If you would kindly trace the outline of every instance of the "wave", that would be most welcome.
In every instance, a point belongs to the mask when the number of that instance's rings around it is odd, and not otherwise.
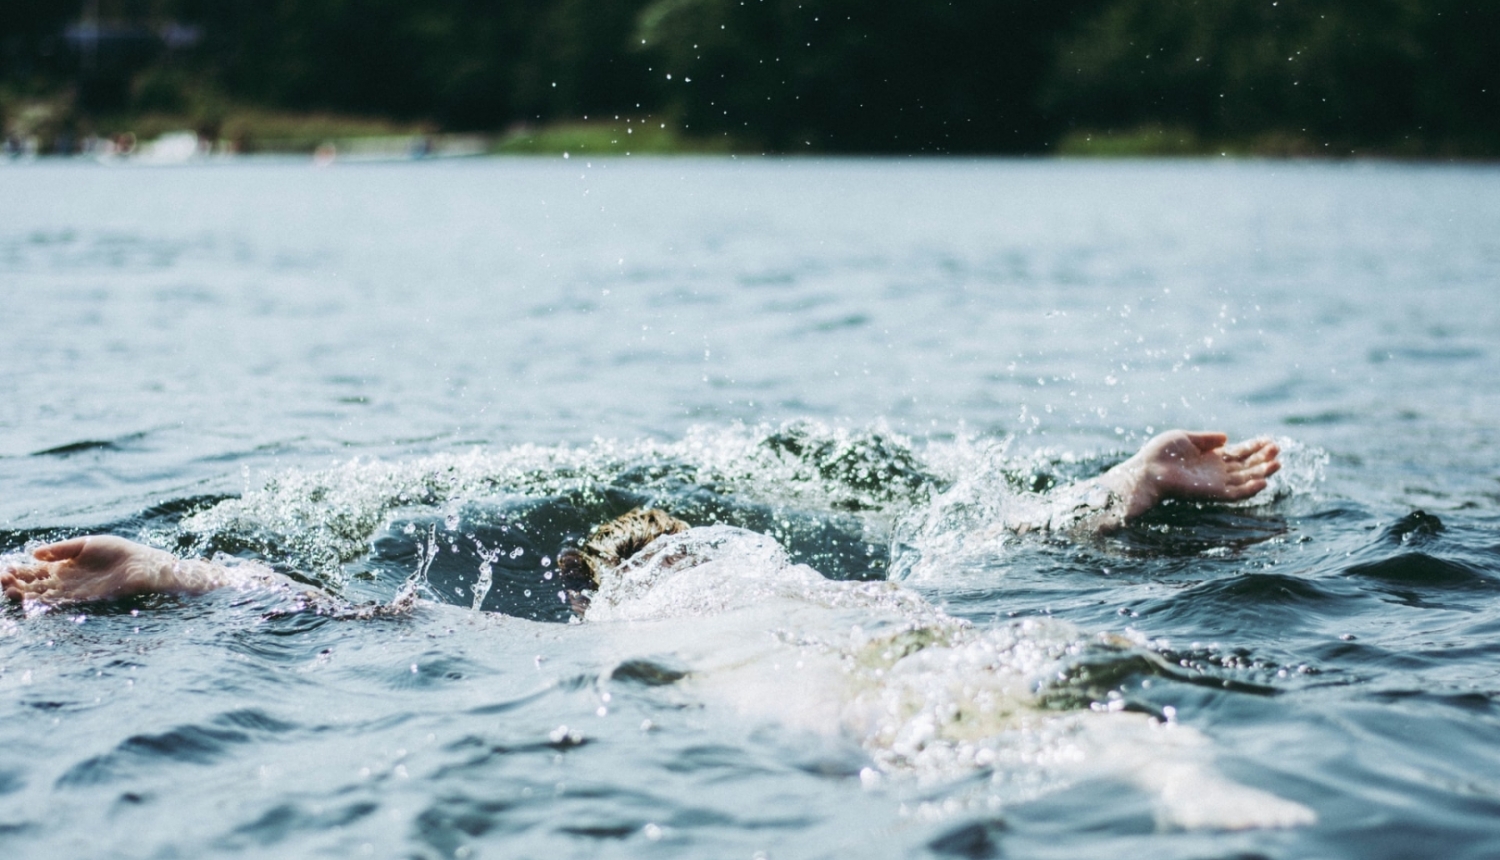
[[[1271,694],[1263,664],[1244,668],[1213,653],[1170,653],[1142,641],[1086,634],[1066,622],[1038,619],[980,626],[954,617],[886,575],[948,575],[975,549],[968,541],[1056,485],[1100,473],[1125,455],[1044,451],[1012,456],[1005,440],[963,439],[920,446],[882,429],[852,431],[803,422],[779,427],[698,428],[676,443],[597,441],[590,446],[520,446],[387,462],[356,459],[324,470],[283,472],[244,496],[162,508],[149,531],[155,542],[193,552],[256,555],[306,572],[347,597],[376,583],[418,578],[429,598],[546,622],[572,617],[556,573],[555,552],[595,524],[639,505],[661,506],[700,528],[670,538],[653,563],[632,567],[598,590],[581,630],[566,630],[575,650],[608,655],[595,683],[674,691],[747,717],[814,732],[837,731],[860,742],[880,778],[950,781],[966,773],[995,773],[980,793],[1007,801],[1085,779],[1122,775],[1147,789],[1181,826],[1259,826],[1310,821],[1308,810],[1217,777],[1202,738],[1148,700],[1123,693],[1136,680],[1155,677],[1253,694]],[[241,726],[166,738],[175,748],[212,758],[240,741]],[[1202,599],[1273,599],[1287,584],[1250,579],[1203,588]],[[76,779],[107,778],[157,741],[148,737],[80,768]],[[399,680],[400,689],[478,670],[457,660]],[[1031,775],[1025,787],[999,784],[1018,772]],[[921,565],[901,568],[915,546]]]
[[[1228,781],[1214,772],[1206,739],[1174,723],[1170,711],[1149,715],[1119,692],[1129,680],[1156,676],[1194,683],[1206,674],[1180,659],[1180,668],[1141,643],[1112,636],[1088,636],[1069,623],[1041,618],[983,628],[950,616],[896,582],[834,582],[791,560],[780,546],[760,534],[716,525],[661,537],[603,581],[583,625],[604,653],[677,654],[669,667],[647,656],[618,663],[621,683],[681,686],[695,699],[748,718],[811,733],[841,732],[859,742],[877,768],[860,775],[867,782],[888,778],[948,782],[968,772],[1030,773],[1024,792],[998,778],[976,789],[990,802],[1012,802],[1082,779],[1126,777],[1154,797],[1167,821],[1185,827],[1284,826],[1313,820],[1308,809]],[[1249,682],[1215,678],[1213,688],[1267,694],[1275,690]]]
[[[852,545],[867,535],[883,544],[883,522],[891,511],[919,501],[936,478],[923,472],[907,439],[879,431],[853,432],[800,423],[777,428],[698,428],[674,443],[597,441],[584,447],[521,445],[497,452],[478,450],[393,462],[356,459],[322,471],[287,470],[239,498],[225,500],[183,518],[173,534],[157,535],[199,552],[250,552],[302,567],[338,585],[339,566],[365,555],[372,539],[398,511],[415,516],[441,514],[446,532],[456,531],[464,503],[497,503],[502,506],[550,501],[573,508],[584,529],[641,504],[660,505],[693,522],[729,521],[755,526],[793,544],[818,542],[829,524],[852,544],[834,558],[874,559],[884,548]],[[792,511],[809,513],[794,520]]]
[[[163,519],[147,531],[148,541],[187,553],[254,555],[286,569],[303,571],[337,591],[354,579],[381,577],[431,554],[442,600],[507,611],[500,597],[514,586],[539,593],[549,587],[548,566],[560,547],[626,510],[643,505],[661,507],[694,525],[730,524],[769,534],[788,548],[793,558],[834,579],[937,579],[981,565],[1017,538],[996,525],[1014,520],[1038,504],[1039,494],[1061,484],[1099,474],[1125,457],[1127,452],[1077,453],[1047,449],[1013,454],[1011,440],[967,437],[922,445],[882,427],[852,430],[803,421],[777,426],[696,427],[673,442],[597,440],[586,446],[517,445],[504,450],[438,454],[405,461],[354,459],[321,471],[287,470],[237,498],[210,500],[175,520]],[[1127,535],[1127,548],[1146,553],[1179,553],[1259,542],[1283,529],[1264,509],[1283,497],[1306,493],[1321,480],[1327,454],[1283,439],[1284,468],[1253,506],[1185,506],[1163,513]],[[484,570],[502,586],[489,603],[471,587]]]

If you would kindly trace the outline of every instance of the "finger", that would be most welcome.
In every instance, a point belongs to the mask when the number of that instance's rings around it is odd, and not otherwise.
[[[1270,460],[1261,462],[1243,464],[1242,470],[1248,474],[1260,477],[1267,477],[1280,469],[1280,464],[1278,461]]]
[[[41,569],[37,567],[30,566],[26,567],[12,567],[0,574],[0,582],[9,582],[19,584],[30,583],[39,577]]]
[[[1268,461],[1259,463],[1245,463],[1235,464],[1226,474],[1226,481],[1233,484],[1238,484],[1246,481],[1266,478],[1278,471],[1280,467],[1279,461]]]
[[[37,590],[36,581],[41,578],[41,571],[34,569],[12,571],[14,575],[6,576],[0,576],[0,587],[6,598],[19,602],[33,595]]]
[[[1263,437],[1258,437],[1226,447],[1224,451],[1224,459],[1239,461],[1250,459],[1263,452],[1269,447],[1273,452],[1278,450],[1270,439]]]
[[[1250,498],[1262,491],[1267,485],[1265,480],[1257,478],[1237,485],[1229,489],[1233,500],[1241,500]]]
[[[1248,462],[1256,462],[1274,459],[1280,454],[1279,446],[1267,439],[1254,440],[1256,447],[1247,451],[1244,459]]]
[[[89,541],[89,537],[80,537],[43,546],[33,551],[33,557],[43,561],[61,561],[76,558],[81,554]]]
[[[1273,463],[1279,465],[1274,451],[1270,452],[1258,452],[1235,465],[1247,468],[1257,468],[1267,466]]]

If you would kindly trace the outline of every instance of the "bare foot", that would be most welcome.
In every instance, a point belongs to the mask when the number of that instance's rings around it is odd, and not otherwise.
[[[1252,497],[1265,488],[1267,478],[1280,469],[1278,446],[1268,438],[1257,438],[1226,447],[1227,437],[1224,433],[1172,430],[1154,437],[1133,457],[1101,476],[1100,482],[1126,501],[1125,519],[1135,518],[1166,499],[1213,501],[1238,501]]]
[[[200,571],[183,569],[207,564],[200,562],[182,562],[169,553],[113,536],[88,536],[39,547],[32,553],[38,563],[0,564],[0,589],[6,598],[19,602],[30,601],[53,604],[110,600],[151,592],[197,592],[193,581],[200,579]]]

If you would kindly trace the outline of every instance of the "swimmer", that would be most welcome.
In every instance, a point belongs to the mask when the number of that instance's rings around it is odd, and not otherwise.
[[[1136,454],[1101,475],[1048,493],[1045,515],[1003,525],[1015,532],[1046,528],[1101,533],[1119,528],[1168,499],[1230,503],[1251,498],[1266,487],[1266,479],[1280,468],[1277,445],[1264,437],[1229,446],[1224,433],[1172,430],[1153,437]],[[144,594],[201,595],[224,588],[278,588],[299,590],[311,605],[325,606],[329,598],[257,563],[228,564],[202,559],[186,559],[115,536],[100,535],[74,538],[34,549],[34,561],[0,562],[0,589],[8,600],[47,606],[113,600]],[[558,561],[575,610],[582,614],[588,606],[587,592],[599,587],[601,574],[616,567],[659,536],[686,531],[688,525],[659,511],[636,511],[597,529],[580,548],[563,550]]]

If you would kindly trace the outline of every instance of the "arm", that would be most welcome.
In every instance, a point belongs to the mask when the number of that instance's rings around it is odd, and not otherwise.
[[[32,552],[36,562],[0,563],[0,589],[8,600],[60,604],[111,600],[149,593],[199,595],[225,587],[268,586],[290,583],[284,577],[256,564],[231,567],[200,559],[180,559],[169,553],[113,536],[88,536],[46,545]]]
[[[1097,532],[1117,529],[1168,499],[1228,502],[1249,499],[1266,487],[1266,479],[1280,469],[1278,445],[1266,438],[1257,438],[1230,446],[1224,433],[1171,430],[1153,437],[1135,455],[1096,478],[1056,490],[1047,497],[1045,515],[1011,527],[1020,533],[1036,528],[1067,529],[1075,527]]]

